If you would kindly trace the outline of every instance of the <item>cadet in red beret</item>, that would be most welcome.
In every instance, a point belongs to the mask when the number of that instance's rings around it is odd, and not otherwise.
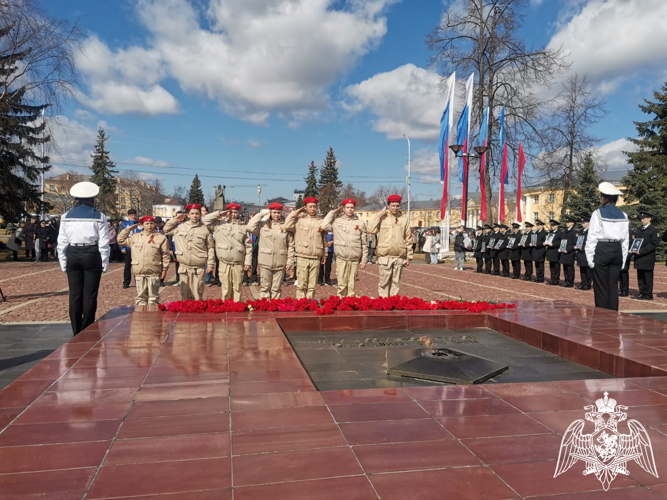
[[[245,224],[240,219],[241,206],[236,203],[231,203],[226,206],[226,211],[215,211],[205,216],[202,221],[210,231],[214,234],[216,254],[218,259],[219,278],[221,283],[222,295],[222,300],[232,299],[237,302],[241,302],[241,288],[243,280],[243,273],[250,269],[252,262],[252,243]]]
[[[314,298],[320,263],[324,264],[326,260],[326,232],[321,230],[322,219],[318,214],[318,200],[312,196],[304,199],[305,206],[289,214],[285,222],[285,230],[294,233],[297,259],[297,298]],[[300,218],[298,217],[305,211],[307,215]]]
[[[408,266],[413,256],[412,244],[413,240],[407,215],[400,211],[400,205],[402,198],[398,195],[392,195],[387,198],[388,206],[384,206],[382,210],[372,218],[369,224],[368,233],[378,235],[377,253],[380,279],[379,286],[379,297],[386,297],[397,295],[399,291],[399,283],[403,267]]]
[[[134,225],[126,227],[119,233],[117,240],[119,245],[130,247],[132,258],[132,271],[135,276],[135,281],[137,289],[137,295],[135,301],[136,305],[159,304],[159,292],[161,281],[165,279],[170,261],[170,254],[169,243],[165,235],[156,231],[155,217],[149,216],[143,216]],[[144,227],[142,231],[132,233],[140,224]]]
[[[213,239],[208,229],[201,221],[201,204],[190,204],[185,207],[187,215],[182,213],[170,219],[165,225],[163,230],[165,235],[173,236],[173,241],[175,249],[175,256],[179,263],[178,272],[182,300],[203,300],[204,284],[205,273],[212,273],[215,269],[215,252]]]
[[[333,231],[335,244],[334,251],[336,258],[336,266],[338,286],[338,297],[355,297],[355,281],[358,267],[365,268],[368,254],[368,247],[366,243],[366,226],[355,213],[356,201],[352,199],[347,199],[342,202],[342,206],[329,212],[323,221],[321,227],[323,231]]]

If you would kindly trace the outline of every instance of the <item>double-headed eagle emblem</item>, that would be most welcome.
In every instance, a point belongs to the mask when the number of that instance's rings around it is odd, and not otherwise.
[[[587,434],[582,433],[586,422],[582,419],[576,420],[568,428],[563,436],[554,478],[570,469],[579,460],[585,461],[586,465],[583,475],[594,473],[606,491],[619,473],[628,475],[627,462],[633,460],[647,472],[658,477],[651,441],[644,426],[636,420],[632,419],[627,422],[630,434],[620,434],[617,429],[618,423],[627,419],[627,406],[617,405],[616,400],[607,398],[609,393],[605,392],[604,397],[597,400],[595,405],[585,406],[584,409],[588,411],[585,415],[586,420],[593,422],[595,426],[594,432]],[[604,415],[609,415],[605,421]]]

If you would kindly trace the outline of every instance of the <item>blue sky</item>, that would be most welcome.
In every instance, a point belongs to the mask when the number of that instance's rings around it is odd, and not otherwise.
[[[401,134],[413,137],[413,196],[418,199],[437,198],[443,188],[431,181],[438,172],[436,138],[444,100],[435,86],[439,78],[430,65],[424,36],[437,25],[444,8],[455,8],[458,3],[439,0],[120,0],[111,2],[63,0],[43,3],[58,16],[78,21],[89,37],[77,58],[83,77],[78,102],[51,120],[57,149],[51,153],[57,171],[85,172],[88,160],[99,124],[111,135],[108,147],[121,170],[133,170],[146,179],[160,178],[168,193],[177,185],[189,186],[195,172],[200,174],[208,195],[218,183],[227,185],[230,198],[256,202],[258,183],[262,185],[262,197],[290,196],[294,188],[302,188],[307,166],[312,159],[319,165],[331,145],[339,159],[341,179],[371,193],[380,185],[404,185],[407,145]],[[601,151],[611,168],[623,168],[622,150],[630,147],[625,138],[634,134],[633,120],[643,119],[636,105],[667,79],[665,68],[667,34],[651,20],[667,16],[667,2],[660,0],[535,0],[529,1],[522,33],[529,45],[563,46],[570,54],[573,72],[586,73],[595,89],[607,99],[609,113],[592,131],[601,138]]]

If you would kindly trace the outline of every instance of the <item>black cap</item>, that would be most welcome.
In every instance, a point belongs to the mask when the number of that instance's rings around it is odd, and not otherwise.
[[[534,225],[533,224],[529,222],[526,222],[524,223],[525,227],[530,228],[534,227]]]
[[[500,227],[502,229],[509,229],[509,227],[507,225],[503,224],[501,224]]]
[[[565,218],[566,222],[570,222],[575,223],[576,221],[576,219],[572,216],[570,215],[566,215]]]
[[[515,222],[516,223],[512,223],[512,228],[517,229],[521,227],[521,225],[520,224]]]
[[[496,223],[494,223],[493,226],[493,228],[500,228],[501,226],[500,224]]]
[[[582,216],[580,221],[583,222],[590,222],[590,216]]]
[[[653,218],[654,216],[650,212],[644,211],[639,211],[638,213],[638,217],[639,219],[644,218]]]
[[[550,219],[550,221],[549,221],[551,225],[556,225],[556,226],[560,225],[560,222],[554,219]]]
[[[476,229],[478,230],[482,230],[484,229],[483,226],[479,225],[478,225]]]
[[[137,214],[137,210],[132,208],[128,210],[127,215]]]
[[[160,216],[156,216],[155,218],[155,222],[156,224],[161,223],[163,222],[162,218]]]
[[[485,224],[484,227],[484,229],[492,229],[492,228],[489,224]]]
[[[544,226],[545,224],[541,220],[537,219],[536,218],[535,223],[536,225],[540,226]]]

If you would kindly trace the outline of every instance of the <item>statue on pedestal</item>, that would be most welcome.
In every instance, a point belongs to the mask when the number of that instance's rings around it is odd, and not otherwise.
[[[212,210],[215,211],[225,210],[226,203],[225,202],[225,197],[224,193],[226,186],[219,185],[215,187],[215,195],[214,204]]]

